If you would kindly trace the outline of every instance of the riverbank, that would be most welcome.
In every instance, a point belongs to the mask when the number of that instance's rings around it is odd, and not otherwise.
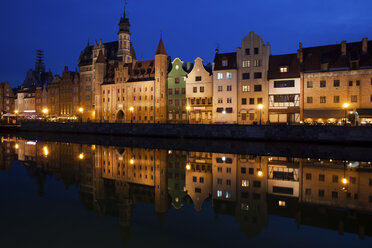
[[[344,144],[349,145],[353,144],[364,145],[372,145],[372,127],[352,127],[330,126],[256,126],[231,125],[183,125],[161,124],[131,124],[85,123],[64,123],[42,122],[26,122],[17,127],[1,127],[1,131],[26,132],[40,132],[70,134],[79,134],[110,135],[128,137],[128,136],[166,138],[180,138],[233,140],[248,141],[264,141],[314,143],[323,143]]]

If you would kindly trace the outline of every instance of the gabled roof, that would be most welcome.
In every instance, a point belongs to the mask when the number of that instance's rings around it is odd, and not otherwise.
[[[237,61],[236,52],[232,52],[234,53],[216,53],[214,61],[214,70],[224,70],[233,69],[237,69]],[[222,61],[224,61],[227,60],[227,66],[223,66],[222,63]]]
[[[160,39],[157,50],[156,49],[156,54],[154,55],[161,55],[159,54],[166,55],[167,55],[167,53],[163,42],[162,39]]]
[[[96,61],[96,63],[105,63],[106,61],[103,55],[102,50],[100,50],[98,57]]]
[[[300,63],[297,57],[297,54],[285,54],[283,55],[271,55],[269,59],[269,64],[268,79],[274,79],[293,78],[300,77]],[[280,72],[280,67],[284,67],[287,66],[289,71],[285,72]]]

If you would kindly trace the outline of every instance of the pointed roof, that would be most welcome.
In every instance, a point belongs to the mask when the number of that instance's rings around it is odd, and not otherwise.
[[[163,42],[162,39],[160,39],[157,50],[156,49],[156,54],[154,55],[167,55],[167,53]]]
[[[102,50],[100,50],[98,57],[96,61],[96,63],[105,63],[106,62],[102,52]]]

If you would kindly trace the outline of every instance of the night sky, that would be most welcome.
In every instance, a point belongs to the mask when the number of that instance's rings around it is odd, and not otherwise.
[[[372,0],[263,0],[259,1],[241,0],[191,0],[187,1],[173,0],[128,0],[127,10],[131,24],[132,39],[138,59],[153,59],[162,29],[164,42],[168,53],[172,58],[179,57],[184,61],[192,61],[199,56],[207,62],[212,62],[217,45],[221,52],[231,52],[236,50],[244,36],[253,30],[272,46],[272,54],[295,53],[301,40],[305,47],[338,43],[344,40],[351,41],[359,41],[364,37],[372,38]],[[90,40],[90,45],[101,38],[104,42],[117,41],[118,23],[123,12],[124,0],[14,0],[0,2],[0,47],[1,51],[0,68],[0,81],[9,81],[13,87],[22,83],[25,77],[27,70],[34,67],[36,49],[44,50],[47,69],[51,68],[53,74],[60,74],[66,64],[71,70],[75,70],[80,52]]]

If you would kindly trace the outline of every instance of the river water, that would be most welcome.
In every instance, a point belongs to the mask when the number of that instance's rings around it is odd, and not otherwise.
[[[308,157],[262,156],[251,154],[241,154],[202,152],[195,150],[165,150],[154,147],[148,148],[107,146],[27,139],[8,135],[2,138],[0,146],[0,227],[1,247],[250,247],[372,247],[372,166],[370,161]]]

